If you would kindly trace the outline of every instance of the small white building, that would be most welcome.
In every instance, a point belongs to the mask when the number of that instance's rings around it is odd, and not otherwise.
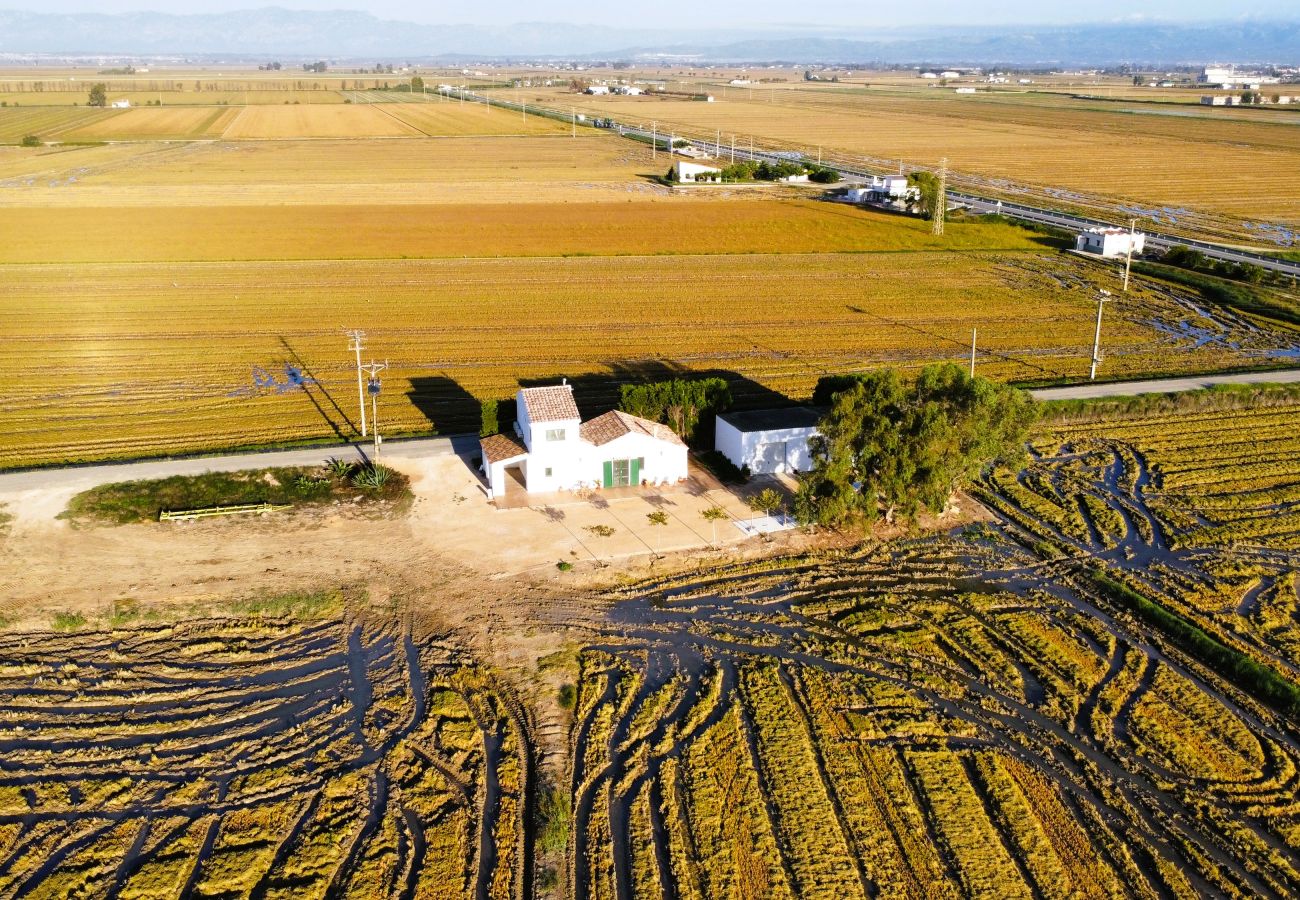
[[[613,93],[626,96],[638,96],[642,95],[646,92],[640,87],[622,85],[613,88]]]
[[[111,106],[113,108],[123,109],[131,107],[131,101],[128,99],[120,99],[112,101]]]
[[[957,87],[954,92],[961,94],[975,94],[977,90],[973,87]]]
[[[590,95],[606,95],[610,93],[609,87],[602,85],[591,85],[584,90],[584,93]]]
[[[873,176],[867,186],[870,192],[870,199],[875,202],[905,202],[911,199],[918,193],[915,188],[909,187],[907,175],[898,175]]]
[[[716,182],[721,180],[721,171],[719,167],[681,160],[674,160],[673,167],[676,181],[680,183],[701,183]]]
[[[1075,250],[1105,257],[1125,256],[1129,253],[1131,240],[1132,253],[1137,254],[1143,252],[1145,241],[1145,234],[1137,231],[1131,235],[1129,231],[1121,228],[1106,228],[1096,227],[1082,232],[1076,237]]]
[[[939,77],[945,79],[953,79],[962,77],[963,73],[953,70],[948,70],[941,72]]]
[[[920,73],[919,77],[926,79],[938,79],[938,74],[933,72],[927,72],[929,71]]]
[[[503,497],[512,486],[529,493],[675,483],[688,477],[687,449],[685,443],[667,426],[614,410],[582,423],[570,385],[555,386],[524,388],[517,393],[517,417],[513,435],[502,434],[481,438],[482,470],[488,482],[490,498]]]
[[[817,433],[822,414],[813,408],[799,407],[795,408],[728,413],[716,416],[715,449],[739,468],[747,468],[751,474],[774,474],[804,472],[812,469],[813,459],[810,441]]]

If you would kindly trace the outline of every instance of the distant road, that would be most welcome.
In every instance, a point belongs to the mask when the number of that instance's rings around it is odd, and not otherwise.
[[[1098,384],[1092,383],[1065,387],[1030,390],[1029,394],[1042,401],[1069,399],[1087,399],[1120,396],[1128,396],[1146,393],[1171,393],[1197,390],[1225,384],[1300,383],[1300,369],[1220,375],[1178,377],[1140,381],[1102,383]]]
[[[316,466],[333,457],[354,459],[371,454],[373,444],[364,440],[355,443],[324,445],[307,448],[211,456],[38,469],[0,474],[0,495],[28,490],[67,487],[89,487],[99,484],[215,472],[224,472],[273,467]],[[407,459],[421,459],[468,453],[478,448],[477,435],[454,435],[426,438],[396,439],[384,442],[382,454]]]

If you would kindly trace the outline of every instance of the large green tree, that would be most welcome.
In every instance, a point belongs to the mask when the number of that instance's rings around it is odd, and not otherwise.
[[[949,363],[925,367],[914,382],[906,383],[894,369],[883,370],[856,377],[851,385],[834,394],[831,407],[814,440],[815,466],[802,483],[794,508],[800,521],[836,526],[855,520],[872,521],[881,513],[913,517],[922,508],[940,512],[954,493],[991,462],[1010,460],[1022,454],[1026,432],[1037,416],[1036,404],[1025,392],[982,378],[971,378],[961,367]]]
[[[916,171],[908,174],[907,178],[909,188],[916,189],[918,196],[917,204],[925,218],[932,219],[940,201],[940,185],[938,176],[931,172],[925,171]]]
[[[728,383],[722,378],[711,377],[695,379],[675,379],[659,382],[623,385],[621,389],[620,407],[624,412],[667,425],[687,443],[697,447],[710,445],[713,432],[712,423],[713,416],[729,408],[732,400]]]
[[[95,107],[105,107],[107,104],[106,85],[103,83],[96,83],[90,88],[88,99],[88,106]]]

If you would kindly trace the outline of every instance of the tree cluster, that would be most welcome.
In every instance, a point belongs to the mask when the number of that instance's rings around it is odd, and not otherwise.
[[[730,408],[732,401],[729,384],[722,378],[712,377],[699,379],[676,379],[660,382],[624,385],[621,390],[620,409],[630,414],[667,425],[690,446],[711,446],[713,416]]]
[[[931,172],[925,171],[918,171],[907,174],[908,186],[916,190],[918,198],[917,204],[922,215],[927,219],[933,218],[941,201],[940,194],[940,185],[938,176]]]
[[[1255,284],[1263,282],[1269,274],[1263,267],[1249,263],[1235,263],[1224,260],[1217,260],[1207,257],[1201,252],[1183,245],[1175,245],[1167,250],[1160,259],[1164,263],[1193,271],[1205,272],[1234,280]]]
[[[328,68],[327,63],[323,61],[318,61],[313,63],[304,63],[302,67],[304,71],[320,73],[326,72]]]
[[[107,101],[106,84],[102,83],[96,83],[90,88],[87,105],[91,107],[103,107],[107,106]]]
[[[913,383],[904,382],[897,371],[890,369],[830,381],[820,387],[814,398],[830,396],[831,407],[813,441],[814,467],[803,481],[795,500],[795,513],[801,522],[834,526],[873,521],[883,512],[890,521],[897,513],[912,519],[921,508],[941,512],[953,494],[991,462],[1015,460],[1023,453],[1026,434],[1039,412],[1027,393],[980,377],[972,378],[957,364],[938,364],[925,367]]]

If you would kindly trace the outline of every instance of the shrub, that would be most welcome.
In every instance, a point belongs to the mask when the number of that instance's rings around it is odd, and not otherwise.
[[[557,701],[562,709],[572,709],[576,701],[576,686],[571,683],[565,683],[559,689],[557,695]]]
[[[37,135],[24,135],[19,144],[23,147],[39,147],[43,145],[42,141]]]
[[[359,488],[370,490],[379,490],[385,487],[394,476],[395,472],[389,468],[378,464],[374,464],[363,468],[354,475],[352,479],[354,485]]]
[[[570,562],[562,560],[562,561],[557,562],[556,566],[559,571],[566,572],[572,570],[573,566]]]
[[[78,630],[87,624],[87,619],[82,614],[74,613],[60,612],[53,615],[52,625],[54,630],[62,632],[69,632]]]
[[[713,433],[713,416],[729,408],[732,401],[729,384],[722,378],[712,377],[699,379],[676,379],[653,383],[624,385],[621,390],[620,409],[625,412],[667,425],[691,446],[711,446]]]

